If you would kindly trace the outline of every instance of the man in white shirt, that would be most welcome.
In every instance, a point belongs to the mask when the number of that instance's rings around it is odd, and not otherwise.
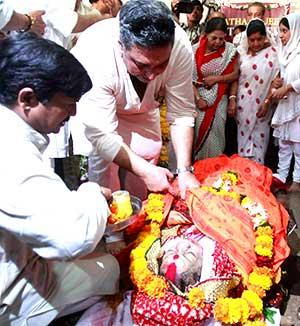
[[[112,294],[118,291],[119,266],[114,257],[95,249],[103,235],[109,213],[108,206],[99,186],[91,182],[82,185],[77,192],[69,190],[63,182],[43,160],[43,153],[48,143],[48,133],[57,133],[70,117],[76,113],[76,101],[93,86],[85,69],[69,52],[54,43],[38,37],[30,32],[13,36],[0,41],[0,145],[3,157],[0,161],[0,273],[0,325],[47,325],[56,317],[84,309],[95,302],[100,295]]]
[[[193,60],[191,45],[185,33],[179,26],[175,26],[171,12],[164,3],[154,0],[131,0],[121,7],[119,16],[94,25],[82,33],[76,45],[73,49],[74,54],[87,70],[93,82],[93,88],[81,100],[78,107],[79,119],[84,123],[86,135],[92,145],[92,150],[89,157],[89,178],[114,190],[124,188],[141,198],[146,198],[147,190],[154,191],[173,190],[170,184],[173,175],[169,170],[156,166],[161,146],[161,137],[159,115],[160,100],[164,97],[167,103],[171,137],[177,160],[178,181],[181,197],[185,196],[186,189],[200,186],[192,172],[191,159],[195,107],[192,86],[192,74]],[[75,154],[85,154],[83,148],[78,147],[82,142],[82,137],[78,136],[79,124],[72,128]]]

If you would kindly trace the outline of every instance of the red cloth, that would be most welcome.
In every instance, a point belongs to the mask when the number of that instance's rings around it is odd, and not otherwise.
[[[193,326],[198,326],[203,325],[204,320],[208,318],[212,315],[212,305],[208,304],[207,303],[203,309],[195,309],[191,308],[187,301],[182,297],[169,292],[162,298],[152,298],[141,292],[138,292],[132,295],[132,317],[135,325],[146,326],[144,325],[150,326],[151,325],[155,326],[160,325]]]
[[[199,151],[207,136],[212,125],[217,108],[222,98],[227,91],[229,84],[227,83],[218,83],[217,97],[214,103],[205,110],[205,115],[198,132],[196,136],[195,147],[195,152]],[[205,54],[207,43],[207,37],[205,36],[200,39],[199,46],[195,54],[195,60],[197,69],[198,79],[199,82],[202,82],[203,78],[202,69],[201,70],[202,65],[206,64],[212,60],[220,57],[224,54],[225,47],[221,47],[219,50],[206,55]],[[234,67],[237,60],[237,56],[235,56],[233,60],[229,63],[221,75],[226,75],[234,71]]]

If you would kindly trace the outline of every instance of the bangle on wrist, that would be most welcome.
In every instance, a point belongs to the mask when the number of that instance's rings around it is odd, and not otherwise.
[[[229,96],[229,100],[232,99],[236,99],[237,97],[237,96],[233,94]]]
[[[28,20],[28,25],[24,28],[18,31],[22,33],[29,31],[34,23],[34,21],[35,19],[31,16],[28,14],[24,14]]]
[[[264,100],[264,104],[269,104],[270,103],[270,99],[268,98],[267,98]]]

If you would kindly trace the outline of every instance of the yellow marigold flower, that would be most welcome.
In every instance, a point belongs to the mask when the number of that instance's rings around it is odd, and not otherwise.
[[[258,255],[267,257],[272,258],[273,254],[273,247],[269,248],[261,245],[256,245],[255,247],[255,251]]]
[[[131,251],[131,256],[134,258],[132,259],[144,258],[145,256],[145,250],[139,247],[136,248]]]
[[[159,298],[163,296],[164,296],[165,292],[168,288],[168,286],[165,280],[160,277],[154,277],[145,287],[145,294],[146,292],[149,296]]]
[[[205,305],[204,298],[205,300],[204,294],[202,289],[198,288],[193,288],[189,291],[188,296],[188,298],[190,306],[194,308],[203,308]]]
[[[257,320],[253,320],[255,321],[248,321],[243,325],[246,326],[267,326],[267,324],[263,321]]]
[[[271,236],[273,235],[273,231],[271,227],[269,226],[261,226],[256,229],[255,234],[256,236],[267,235]]]
[[[159,223],[163,220],[163,212],[161,211],[155,211],[157,212],[153,212],[149,213],[147,220],[155,221]]]
[[[248,286],[248,290],[252,290],[251,291],[256,293],[260,298],[264,298],[266,296],[266,292],[262,287],[250,284]]]
[[[238,298],[237,299],[227,298],[220,298],[222,299],[218,299],[215,305],[214,310],[214,315],[215,319],[220,321],[226,324],[232,325],[240,322],[242,323],[248,320],[249,316],[249,307],[246,301],[246,300]]]
[[[148,196],[148,200],[156,199],[161,200],[163,200],[164,196],[165,195],[154,193],[150,193]]]
[[[269,276],[265,275],[260,275],[254,272],[251,272],[249,276],[249,283],[253,285],[262,287],[264,290],[268,290],[271,288],[272,284],[272,280]]]
[[[274,276],[274,274],[273,270],[265,266],[261,267],[255,267],[253,271],[254,272],[259,275],[266,275],[270,277],[271,278],[275,277]]]
[[[238,179],[237,175],[234,173],[229,171],[229,172],[223,174],[222,176],[222,180],[224,181],[228,180],[233,184],[235,185],[237,183]]]
[[[259,245],[266,246],[271,247],[269,246],[273,247],[273,240],[272,236],[266,235],[261,235],[256,237],[256,244]]]
[[[250,317],[254,317],[255,315],[260,314],[262,313],[263,305],[263,303],[261,299],[258,295],[258,294],[250,290],[244,290],[241,297],[246,300],[250,308]]]
[[[252,204],[252,202],[250,198],[246,196],[246,197],[243,198],[241,202],[241,206],[253,205]]]

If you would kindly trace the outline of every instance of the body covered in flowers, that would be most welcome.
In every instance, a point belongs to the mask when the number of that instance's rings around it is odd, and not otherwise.
[[[130,275],[135,288],[132,298],[131,311],[134,323],[138,325],[203,325],[209,321],[212,325],[216,322],[231,325],[267,325],[267,320],[273,320],[272,304],[281,276],[280,266],[290,252],[286,241],[287,213],[275,199],[270,191],[272,176],[271,171],[255,162],[235,156],[229,158],[221,157],[200,161],[195,164],[195,173],[202,186],[190,192],[186,200],[177,199],[169,195],[150,194],[145,208],[146,224],[135,241],[135,247],[131,252]]]

